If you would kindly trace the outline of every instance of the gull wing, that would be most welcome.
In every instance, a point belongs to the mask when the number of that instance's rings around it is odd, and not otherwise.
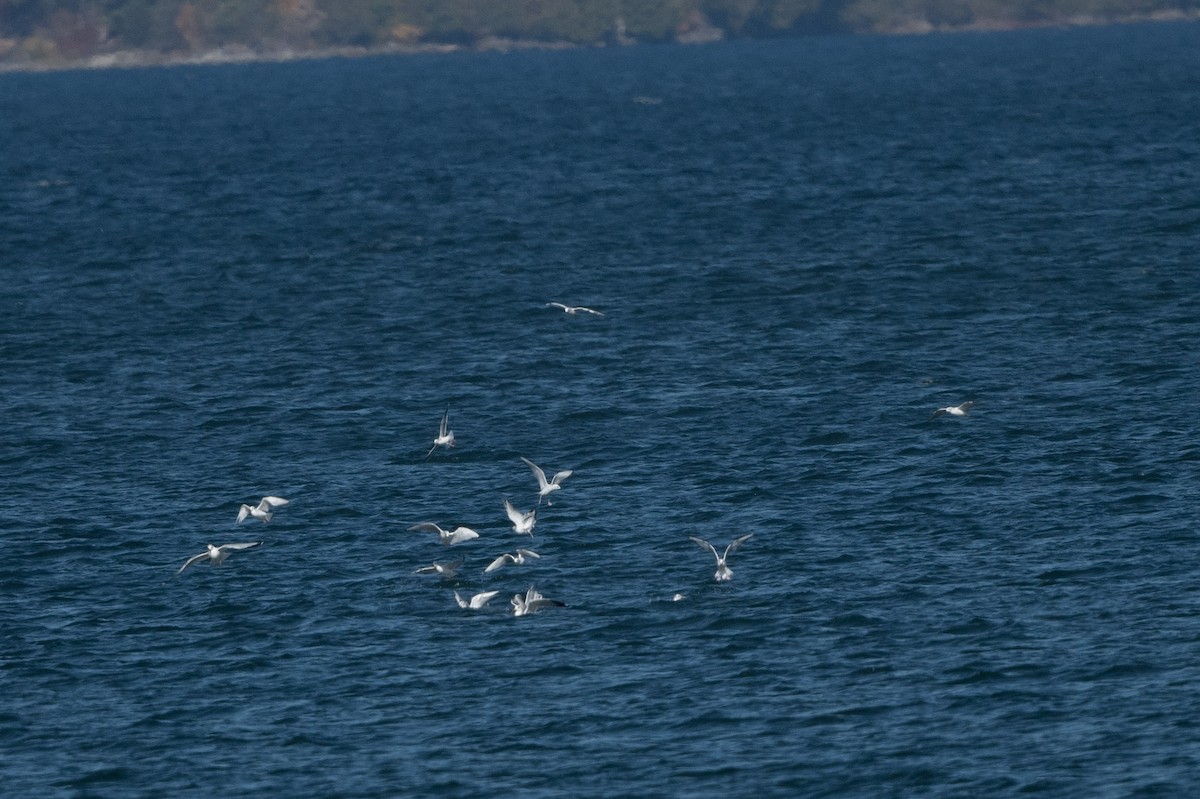
[[[520,459],[526,463],[530,468],[538,482],[540,488],[544,489],[548,483],[544,471],[538,466],[528,459],[522,456]]]
[[[439,427],[439,438],[446,436],[448,425],[448,408],[441,419]]]
[[[540,555],[532,550],[522,549],[517,549],[518,553],[526,557],[531,557],[536,559],[540,559]]]
[[[968,401],[959,405],[958,408],[961,411],[965,413],[973,407],[975,403],[974,401]]]
[[[601,316],[601,317],[605,315],[603,312],[590,308],[586,307],[578,307],[577,310],[589,313],[594,315]]]
[[[468,608],[470,603],[462,597],[456,589],[453,593],[456,600],[457,605],[461,608]]]
[[[478,593],[471,597],[469,605],[470,609],[479,609],[483,607],[495,596],[500,592],[497,590]]]
[[[429,522],[423,522],[414,525],[408,528],[408,531],[423,532],[432,532],[436,533],[440,536],[448,534],[436,524]]]
[[[564,470],[555,474],[550,483],[557,485],[569,477],[573,474],[573,470]]]
[[[259,546],[264,542],[259,541],[257,542],[249,542],[224,544],[217,548],[222,552],[227,552],[243,550],[253,548]]]
[[[258,508],[261,510],[267,510],[273,507],[280,507],[289,504],[289,500],[280,497],[272,496],[264,496]]]
[[[452,532],[445,536],[445,540],[448,545],[455,544],[474,539],[479,538],[479,534],[475,531],[467,527],[459,526]]]
[[[562,303],[556,302],[548,302],[545,307],[555,307],[567,311],[569,307]]]
[[[205,552],[193,556],[186,561],[181,568],[177,571],[177,575],[181,573],[188,568],[203,559],[209,558],[209,554],[206,550]]]
[[[237,518],[237,523],[239,524],[243,522],[245,518],[249,515],[252,509],[248,504],[241,504],[239,512]]]
[[[489,573],[503,567],[511,557],[509,554],[505,553],[493,560],[484,570],[485,573]]]
[[[524,516],[520,511],[516,509],[508,499],[504,497],[504,508],[507,516],[514,525],[518,525],[522,523]]]
[[[726,558],[733,552],[737,550],[741,545],[743,543],[753,537],[753,533],[744,535],[733,540],[726,548],[724,556]]]
[[[702,548],[706,549],[712,553],[714,557],[719,559],[720,557],[714,546],[705,540],[695,536],[689,536],[689,539]]]

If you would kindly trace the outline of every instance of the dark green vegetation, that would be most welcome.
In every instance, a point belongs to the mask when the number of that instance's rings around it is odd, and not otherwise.
[[[72,62],[98,55],[132,51],[147,56],[188,55],[229,48],[264,53],[349,48],[379,49],[447,45],[478,47],[537,45],[584,45],[666,41],[691,41],[832,33],[908,33],[938,30],[983,29],[1187,17],[1200,15],[1200,0],[0,0],[0,62]]]

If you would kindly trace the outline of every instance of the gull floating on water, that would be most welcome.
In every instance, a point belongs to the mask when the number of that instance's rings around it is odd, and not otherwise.
[[[509,553],[502,554],[490,563],[485,569],[485,573],[491,572],[499,569],[508,563],[516,565],[523,565],[527,558],[539,559],[540,555],[533,551],[525,549],[518,549],[515,554]]]
[[[536,523],[536,508],[530,512],[524,513],[515,508],[506,497],[503,501],[505,511],[509,519],[512,523],[514,532],[518,534],[526,534],[532,536],[532,532]]]
[[[573,474],[573,470],[566,470],[556,473],[551,480],[547,481],[545,473],[542,469],[527,458],[521,457],[521,460],[525,462],[531,469],[539,484],[538,503],[539,507],[542,499],[546,497],[552,492],[561,489],[561,482],[569,477]],[[547,499],[547,504],[553,504]]]
[[[751,533],[735,539],[727,546],[723,554],[719,554],[714,546],[708,542],[696,536],[689,536],[689,539],[701,547],[710,551],[716,559],[717,570],[714,576],[717,581],[729,581],[732,576],[732,569],[727,566],[727,559],[730,554],[738,549],[739,546],[754,535]]]
[[[231,552],[248,549],[260,546],[263,542],[255,542],[226,544],[218,547],[208,544],[205,552],[193,556],[186,561],[176,574],[179,574],[193,565],[207,559],[212,566],[220,566]]]
[[[484,607],[500,591],[494,590],[475,594],[469,600],[465,599],[456,591],[454,591],[454,596],[459,607],[465,609],[478,610]]]
[[[463,562],[463,558],[455,559],[457,560],[441,563],[436,562],[431,565],[422,567],[415,570],[416,574],[431,574],[436,573],[443,579],[452,579]]]
[[[514,595],[511,601],[513,616],[531,615],[549,607],[566,607],[565,603],[559,601],[547,599],[531,586],[527,591],[524,597],[519,593]]]
[[[477,532],[469,528],[460,526],[451,531],[447,531],[436,524],[429,522],[424,522],[409,527],[408,531],[429,532],[436,532],[442,544],[449,546],[480,537]]]
[[[964,417],[975,403],[972,401],[968,401],[956,406],[950,406],[936,409],[929,418],[929,421],[943,414],[947,414],[958,417]]]
[[[582,312],[602,317],[606,315],[603,312],[590,308],[582,306],[570,306],[557,302],[548,302],[545,307],[555,307],[562,310],[569,315],[575,315]]]
[[[453,431],[448,429],[448,407],[440,422],[438,435],[433,441],[433,445],[425,457],[427,460],[440,445],[452,449],[455,445],[455,436]]]
[[[256,507],[246,504],[241,504],[237,520],[240,525],[249,515],[265,523],[269,522],[273,515],[273,508],[284,506],[290,502],[286,499],[274,496],[264,496]]]

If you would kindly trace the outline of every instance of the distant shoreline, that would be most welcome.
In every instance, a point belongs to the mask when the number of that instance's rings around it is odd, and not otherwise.
[[[562,41],[546,41],[488,37],[472,44],[432,43],[405,44],[393,43],[375,47],[349,46],[303,49],[257,50],[244,45],[234,45],[197,52],[167,52],[144,50],[117,50],[72,60],[57,59],[0,61],[0,74],[209,65],[286,62],[396,55],[503,52],[538,50],[546,51],[662,44],[634,42],[626,44],[578,44]],[[1196,22],[1200,20],[1200,8],[1190,11],[1176,10],[1109,17],[1089,15],[1037,22],[991,19],[960,25],[934,25],[923,19],[913,19],[883,29],[835,34],[803,34],[785,38],[823,38],[827,36],[913,36],[937,34],[991,33],[1027,30]],[[708,44],[731,41],[754,41],[750,39],[733,39],[715,28],[712,33],[699,38],[679,38],[670,43],[679,45]]]

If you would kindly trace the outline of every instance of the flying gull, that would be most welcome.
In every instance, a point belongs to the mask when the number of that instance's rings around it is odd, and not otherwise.
[[[732,569],[727,566],[727,559],[730,554],[738,549],[739,546],[754,535],[752,533],[734,539],[726,548],[723,554],[719,554],[714,546],[708,542],[696,536],[689,536],[689,539],[701,547],[710,551],[716,559],[717,570],[714,576],[716,580],[721,582],[730,580],[732,576]]]
[[[463,562],[463,557],[456,560],[442,563],[436,562],[431,565],[418,568],[414,573],[421,574],[437,574],[443,579],[452,579]]]
[[[536,523],[536,508],[526,513],[524,513],[515,508],[506,497],[503,501],[505,511],[509,519],[512,523],[514,532],[518,534],[526,534],[532,536],[534,527]]]
[[[539,559],[540,555],[533,551],[525,549],[518,549],[515,554],[509,553],[502,554],[494,560],[484,569],[485,573],[497,570],[509,563],[516,565],[522,565],[526,562],[527,558]]]
[[[237,520],[238,525],[249,516],[260,520],[265,523],[269,522],[273,515],[273,508],[284,506],[290,502],[286,499],[274,496],[264,496],[256,507],[246,504],[241,504]]]
[[[448,429],[448,408],[441,419],[439,427],[439,432],[425,458],[427,460],[440,445],[452,449],[455,445],[455,436],[453,431]]]
[[[448,531],[431,522],[423,522],[407,528],[409,531],[426,532],[436,532],[443,545],[450,546],[480,537],[477,532],[469,528],[461,526],[457,527],[452,531]]]
[[[548,302],[545,307],[555,307],[563,310],[566,314],[575,315],[582,312],[602,317],[606,315],[603,312],[590,308],[582,306],[571,306],[556,302]]]
[[[527,458],[520,457],[530,468],[539,484],[538,503],[539,507],[542,499],[546,497],[552,492],[561,489],[561,482],[569,477],[573,474],[573,470],[566,470],[556,473],[551,480],[547,481],[545,473],[542,469]],[[552,504],[547,499],[547,505]]]
[[[231,552],[248,549],[260,546],[263,542],[255,542],[226,544],[218,547],[208,544],[205,552],[195,555],[188,559],[178,571],[177,575],[181,573],[193,565],[205,560],[214,566],[220,566]]]
[[[946,414],[958,417],[964,417],[975,403],[972,401],[968,401],[956,406],[937,408],[929,418],[931,420],[941,415]]]

